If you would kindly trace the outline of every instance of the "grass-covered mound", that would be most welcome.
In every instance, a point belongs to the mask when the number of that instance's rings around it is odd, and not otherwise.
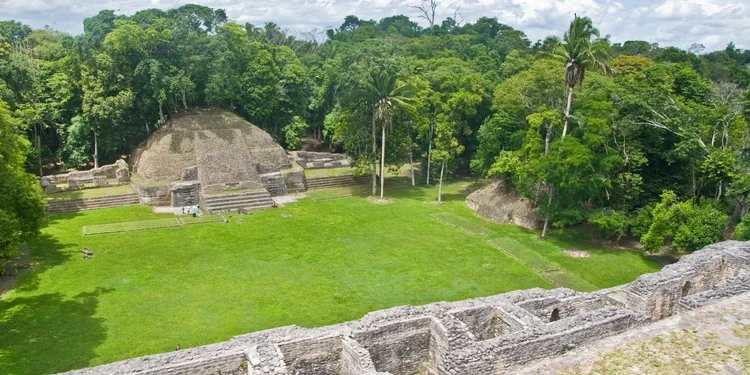
[[[464,204],[466,182],[444,186],[445,205],[433,205],[437,188],[405,188],[391,192],[392,204],[375,204],[360,196],[324,200],[304,199],[281,208],[264,210],[248,216],[232,215],[227,223],[210,223],[140,231],[83,236],[82,226],[175,218],[171,215],[154,214],[149,207],[134,206],[51,216],[40,240],[29,244],[36,264],[0,302],[0,374],[36,374],[62,371],[171,350],[179,343],[184,347],[227,340],[235,335],[284,325],[319,326],[360,318],[367,312],[399,305],[472,298],[532,287],[554,287],[543,277],[489,243],[490,239],[509,238],[563,270],[601,289],[631,281],[639,275],[658,270],[659,266],[634,252],[593,248],[569,235],[551,234],[548,242],[539,241],[537,233],[480,219]],[[572,258],[561,253],[572,246],[590,252],[589,258]],[[80,251],[84,246],[95,252],[92,259],[84,259]],[[472,236],[460,228],[474,228]]]

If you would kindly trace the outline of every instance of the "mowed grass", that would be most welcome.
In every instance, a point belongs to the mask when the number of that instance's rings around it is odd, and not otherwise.
[[[504,252],[538,273],[555,285],[581,291],[592,291],[597,289],[596,287],[577,276],[570,273],[545,257],[514,240],[509,238],[497,238],[487,241],[494,247]]]
[[[225,215],[229,222],[90,236],[82,235],[82,226],[175,218],[166,214],[154,214],[150,207],[133,206],[52,216],[40,239],[30,244],[31,255],[38,264],[0,299],[0,374],[33,374],[52,373],[172,350],[178,343],[185,347],[222,341],[243,333],[293,324],[311,328],[361,318],[366,312],[407,304],[419,305],[439,301],[452,301],[535,287],[553,288],[544,278],[487,243],[488,239],[508,236],[598,287],[610,287],[659,269],[658,265],[633,252],[591,248],[591,258],[559,260],[555,252],[567,246],[583,247],[571,233],[553,234],[547,242],[539,241],[537,233],[481,219],[464,205],[466,182],[444,185],[444,205],[435,205],[436,188],[408,188],[391,192],[391,204],[378,204],[356,196],[325,200],[304,199],[281,208],[264,210],[250,215]],[[489,230],[486,235],[470,236],[430,217],[444,211]],[[84,246],[94,251],[93,259],[84,259],[80,251]]]
[[[114,223],[85,226],[81,229],[84,235],[106,234],[115,233],[167,228],[176,227],[184,225],[222,222],[226,219],[221,215],[205,215],[194,217],[189,215],[185,215],[179,218],[173,217],[162,219],[134,221],[135,222]]]
[[[441,212],[430,215],[433,218],[457,229],[465,233],[474,236],[487,234],[491,232],[488,229],[478,224],[467,219],[449,212]]]

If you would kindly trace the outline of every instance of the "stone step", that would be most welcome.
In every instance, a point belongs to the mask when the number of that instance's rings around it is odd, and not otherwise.
[[[57,205],[53,205],[47,206],[47,211],[60,210],[70,209],[91,208],[98,208],[115,207],[121,205],[125,205],[130,204],[139,203],[139,200],[125,200],[114,202],[105,203],[89,204],[84,203],[76,204]]]
[[[205,204],[222,203],[251,200],[266,200],[270,199],[270,194],[266,192],[262,195],[234,195],[222,197],[213,197],[203,196]]]
[[[338,187],[345,187],[368,184],[371,181],[369,176],[354,177],[352,176],[340,176],[338,177],[324,178],[320,178],[307,180],[307,188],[310,190]]]
[[[242,192],[231,194],[208,195],[203,195],[203,199],[204,209],[211,213],[233,211],[241,209],[258,209],[271,207],[273,203],[270,193],[266,190],[259,191]]]
[[[265,205],[263,204],[272,205],[272,198],[266,199],[256,199],[238,200],[218,202],[210,202],[212,203],[204,202],[207,209],[210,209],[216,207],[246,206],[247,205]]]
[[[352,179],[343,179],[341,180],[330,180],[312,181],[308,180],[307,183],[308,186],[313,185],[337,184],[340,183],[365,183],[371,180],[367,179],[358,180]]]
[[[204,200],[211,200],[228,198],[241,197],[264,197],[269,196],[268,191],[264,190],[250,191],[236,193],[218,194],[202,194]]]
[[[53,200],[47,202],[53,204],[79,203],[102,203],[138,198],[137,194],[128,194],[122,195],[103,197],[87,198],[78,198],[62,200]]]
[[[64,201],[48,202],[46,212],[53,213],[88,210],[108,208],[140,203],[138,196],[134,194],[106,197],[108,199],[94,199],[96,198],[68,200]]]
[[[307,179],[308,182],[313,181],[339,180],[358,179],[359,179],[371,177],[372,176],[362,176],[356,177],[352,175],[340,175],[342,176],[338,176],[320,177]]]
[[[308,187],[313,186],[323,186],[334,185],[355,184],[364,184],[368,181],[361,181],[345,180],[343,181],[332,181],[322,182],[310,183],[309,182]]]
[[[205,208],[206,211],[210,213],[215,213],[231,211],[235,211],[239,209],[243,209],[252,210],[268,208],[272,207],[272,202],[265,202],[263,203],[257,203],[249,204],[241,203],[237,204],[221,205],[207,205]]]
[[[110,201],[125,198],[138,197],[134,192],[129,194],[125,194],[105,196],[100,197],[84,198],[75,198],[60,200],[53,200],[49,202],[75,202],[82,201],[91,202]]]
[[[54,203],[48,204],[48,207],[67,207],[90,206],[103,206],[121,203],[137,202],[139,201],[138,197],[133,197],[129,198],[124,198],[116,200],[105,201],[93,202],[64,202]]]
[[[51,208],[46,211],[46,213],[55,213],[72,212],[93,210],[102,209],[113,208],[132,205],[139,204],[140,202],[126,202],[122,203],[109,205],[95,206],[81,206],[77,207],[55,208]]]

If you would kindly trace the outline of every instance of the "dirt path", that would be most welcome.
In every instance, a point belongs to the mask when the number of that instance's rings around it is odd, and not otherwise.
[[[567,353],[561,357],[544,361],[517,372],[524,375],[551,374],[579,375],[598,374],[650,374],[671,375],[694,374],[724,374],[733,375],[750,374],[750,292],[721,302],[657,322],[648,326],[611,337]]]

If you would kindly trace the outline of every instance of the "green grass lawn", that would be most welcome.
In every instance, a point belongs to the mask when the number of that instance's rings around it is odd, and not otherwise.
[[[635,252],[589,247],[570,232],[552,234],[548,241],[538,241],[538,234],[512,226],[493,223],[476,216],[464,203],[465,181],[444,186],[444,205],[433,205],[437,188],[393,189],[391,204],[378,204],[357,196],[324,200],[304,199],[281,208],[259,211],[251,215],[225,215],[229,223],[210,223],[140,231],[83,236],[82,226],[175,218],[171,215],[153,213],[150,207],[135,206],[53,215],[39,240],[30,244],[31,257],[39,264],[23,275],[14,288],[0,298],[0,374],[36,374],[57,372],[172,350],[178,342],[184,347],[218,342],[243,333],[293,324],[312,328],[360,318],[367,312],[402,305],[458,300],[535,287],[552,288],[543,277],[486,242],[498,238],[510,238],[600,289],[631,281],[641,274],[658,270],[660,266]],[[429,216],[446,212],[456,226],[487,229],[487,233],[472,236]],[[561,250],[572,246],[590,251],[590,258],[570,258],[561,254]],[[93,249],[93,259],[83,259],[82,247]],[[399,184],[387,182],[386,187]]]

